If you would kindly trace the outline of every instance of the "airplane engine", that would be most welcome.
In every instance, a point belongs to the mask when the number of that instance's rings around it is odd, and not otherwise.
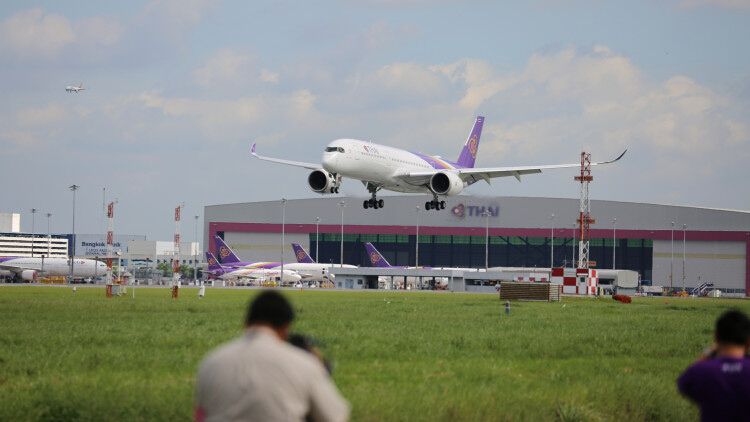
[[[464,189],[465,185],[459,176],[453,173],[445,172],[440,172],[433,175],[430,179],[429,186],[432,192],[438,195],[453,196],[459,194]]]
[[[38,274],[36,270],[23,270],[18,274],[18,278],[19,278],[24,281],[33,281],[37,279]]]
[[[313,170],[308,177],[308,184],[312,191],[322,194],[327,194],[338,193],[341,182],[341,177],[335,174],[330,173],[324,170]]]

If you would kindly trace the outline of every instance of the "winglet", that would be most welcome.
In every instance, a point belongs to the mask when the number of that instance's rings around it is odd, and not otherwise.
[[[616,158],[612,160],[603,162],[599,162],[595,164],[607,164],[612,163],[618,161],[626,154],[627,150],[628,149],[626,149]]]
[[[387,268],[391,266],[387,261],[377,250],[370,242],[365,242],[365,246],[372,265],[374,267]]]
[[[251,155],[258,157],[257,156],[257,155],[255,151],[256,145],[256,143],[253,143],[251,149]]]

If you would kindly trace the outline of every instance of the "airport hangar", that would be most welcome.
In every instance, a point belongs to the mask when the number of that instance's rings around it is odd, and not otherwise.
[[[459,196],[446,198],[446,210],[424,210],[424,203],[433,198],[422,195],[399,195],[385,197],[385,207],[377,210],[363,208],[363,198],[333,196],[305,199],[212,205],[205,207],[204,244],[215,254],[213,235],[221,236],[241,259],[251,261],[280,261],[283,229],[283,258],[286,263],[296,260],[290,243],[299,243],[307,249],[311,257],[322,263],[340,264],[341,234],[343,229],[343,263],[366,267],[371,266],[362,242],[369,241],[375,245],[392,266],[414,266],[418,257],[418,266],[485,268],[485,247],[489,267],[550,268],[552,258],[554,267],[571,267],[578,256],[578,229],[575,223],[579,215],[580,199],[520,197],[503,197]],[[682,206],[591,200],[591,217],[597,222],[591,226],[589,258],[597,269],[612,269],[614,259],[616,268],[636,271],[645,285],[692,289],[707,281],[728,296],[747,296],[750,288],[750,212]],[[417,232],[419,236],[418,253],[416,242]]]

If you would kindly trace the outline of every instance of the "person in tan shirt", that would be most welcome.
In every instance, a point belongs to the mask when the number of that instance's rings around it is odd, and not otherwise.
[[[286,342],[294,315],[290,303],[277,291],[264,291],[251,302],[246,321],[246,330],[242,336],[220,346],[209,353],[200,364],[197,374],[195,397],[195,420],[199,422],[231,421],[348,421],[350,410],[348,402],[341,396],[320,359],[311,354]]]

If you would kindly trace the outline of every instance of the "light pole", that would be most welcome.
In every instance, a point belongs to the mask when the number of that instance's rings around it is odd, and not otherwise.
[[[415,207],[417,224],[416,227],[416,248],[415,263],[415,267],[418,267],[419,242],[419,212],[420,208],[421,207],[417,206]]]
[[[285,232],[285,205],[287,201],[286,197],[281,199],[282,211],[282,234],[281,257],[281,263],[280,286],[283,282],[284,270],[284,254]]]
[[[72,243],[70,264],[70,278],[69,283],[72,283],[74,275],[74,268],[75,246],[75,203],[76,191],[81,187],[74,184],[68,187],[73,193],[73,204],[72,227],[71,241]]]
[[[617,267],[615,267],[616,257],[616,223],[617,219],[615,217],[613,220],[613,259],[612,268],[613,270]]]
[[[31,252],[31,256],[34,257],[34,250],[35,230],[35,215],[38,211],[37,209],[33,208],[31,209],[32,217],[32,237]]]
[[[319,249],[319,223],[321,220],[320,216],[315,218],[316,224],[316,256],[315,263],[319,262],[318,259],[319,253],[318,255]]]
[[[48,230],[48,243],[47,258],[48,256],[49,258],[51,245],[50,246],[51,241],[50,228],[50,217],[52,216],[51,212],[46,214],[48,222],[47,226]]]
[[[197,251],[199,243],[197,235],[197,231],[199,215],[194,215],[195,221],[195,235],[196,247],[193,261],[194,277],[194,281],[197,285],[198,284],[197,279],[198,281],[197,272]]]
[[[685,270],[686,248],[686,229],[687,225],[683,223],[683,251],[682,280],[682,287],[683,293],[685,290],[685,281],[686,277]]]
[[[488,226],[489,216],[490,214],[486,209],[481,215],[485,217],[486,221],[486,232],[485,253],[485,271],[488,271],[488,244],[489,240],[488,231]]]
[[[553,212],[550,217],[551,225],[551,261],[550,268],[554,268],[554,220],[555,216]]]
[[[670,291],[673,287],[673,271],[674,249],[674,222],[671,222],[671,252],[670,273]]]
[[[345,201],[341,201],[338,203],[341,208],[341,237],[340,258],[340,267],[343,268],[343,239],[344,213],[344,209],[346,205]]]

